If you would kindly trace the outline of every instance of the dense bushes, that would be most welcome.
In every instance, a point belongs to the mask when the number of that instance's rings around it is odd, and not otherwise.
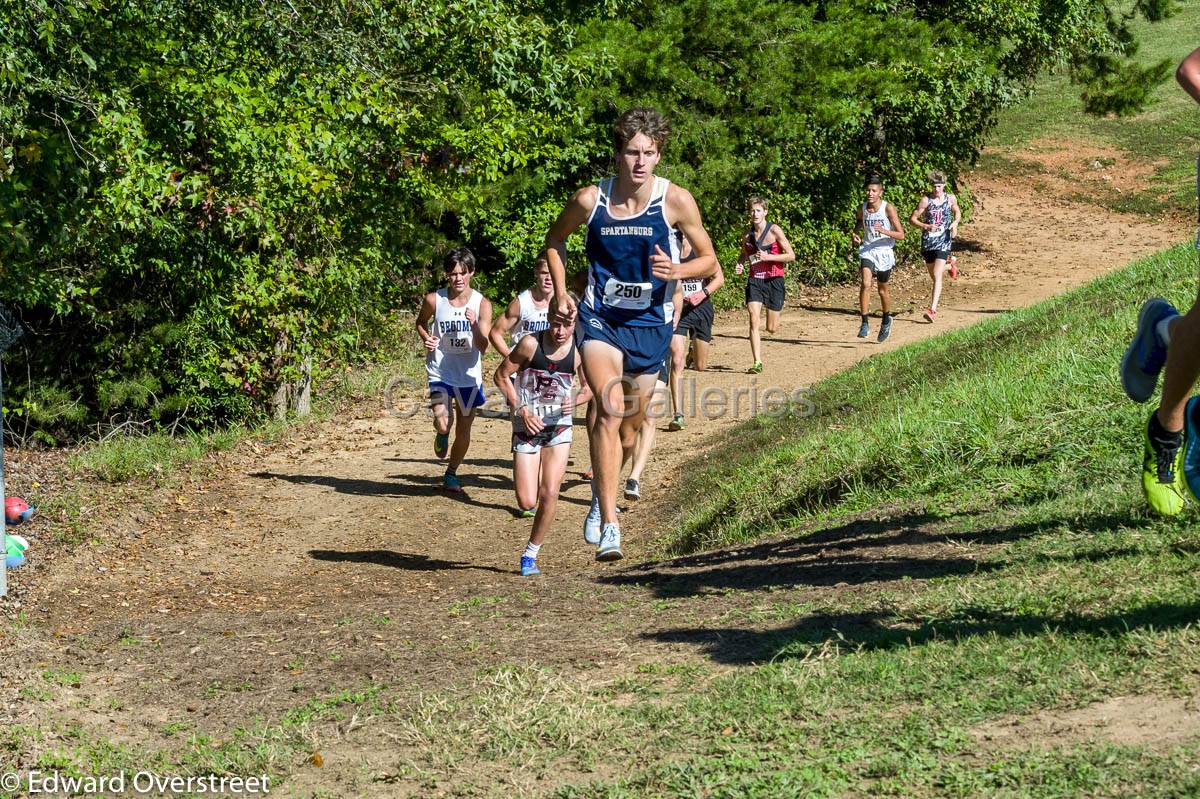
[[[840,276],[847,232],[864,170],[878,170],[892,181],[891,196],[907,209],[930,165],[950,170],[973,157],[997,110],[1045,65],[1073,59],[1092,83],[1092,103],[1114,109],[1163,71],[1125,72],[1113,52],[1131,48],[1121,23],[1097,0],[1055,3],[753,2],[749,0],[687,0],[674,4],[610,0],[571,4],[549,0],[404,0],[391,4],[274,2],[236,4],[150,0],[119,4],[0,0],[0,260],[5,274],[0,299],[16,308],[32,332],[8,358],[9,409],[54,436],[78,434],[88,422],[131,418],[205,425],[255,416],[307,364],[331,364],[368,353],[393,325],[392,314],[432,281],[428,265],[449,244],[466,240],[480,252],[485,286],[500,300],[521,281],[548,224],[571,189],[604,173],[609,162],[608,125],[622,107],[646,102],[668,109],[677,129],[663,172],[696,192],[724,256],[731,252],[750,191],[766,194],[797,245],[803,275],[814,281]],[[1147,1],[1138,8],[1153,17],[1164,9]]]

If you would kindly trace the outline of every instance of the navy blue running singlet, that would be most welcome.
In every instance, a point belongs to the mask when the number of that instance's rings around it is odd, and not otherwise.
[[[665,219],[665,198],[670,181],[656,176],[651,199],[641,213],[628,217],[614,217],[609,208],[609,197],[616,181],[614,177],[601,181],[596,204],[588,221],[586,232],[586,253],[589,263],[589,279],[583,302],[596,315],[614,324],[638,327],[650,327],[671,323],[673,314],[669,282],[652,276],[650,258],[658,245],[675,263],[679,262],[679,249],[675,232]]]

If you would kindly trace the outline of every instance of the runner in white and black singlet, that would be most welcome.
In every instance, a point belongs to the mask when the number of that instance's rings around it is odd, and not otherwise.
[[[880,343],[889,337],[891,326],[891,309],[888,285],[895,263],[894,242],[904,239],[905,233],[894,207],[883,199],[882,181],[874,175],[867,180],[865,187],[867,199],[857,210],[857,226],[851,238],[858,251],[860,278],[859,307],[861,322],[857,337],[866,338],[869,334],[869,310],[870,288],[873,279],[877,284],[882,306],[882,321],[878,337]]]
[[[582,356],[586,377],[597,401],[596,421],[590,431],[593,477],[593,504],[584,524],[584,540],[597,545],[597,560],[616,560],[622,556],[616,506],[623,447],[632,447],[672,334],[671,281],[710,274],[716,258],[695,200],[689,192],[653,174],[670,128],[665,118],[654,109],[640,108],[624,112],[612,127],[617,175],[577,191],[548,232],[546,246],[555,288],[554,310],[561,320],[574,318],[577,308],[566,292],[566,241],[576,230],[586,226],[585,250],[589,266],[587,289],[579,305],[579,323],[583,328]],[[698,256],[687,264],[679,265],[674,231],[684,232]]]
[[[586,386],[577,398],[574,394],[575,379],[581,367],[574,339],[574,323],[555,320],[548,330],[523,337],[508,354],[495,373],[494,381],[514,410],[512,442],[514,477],[520,516],[534,518],[530,539],[521,558],[520,569],[524,577],[540,573],[535,560],[555,516],[558,496],[568,463],[572,436],[572,417],[575,403],[589,399]]]
[[[527,334],[546,330],[549,326],[548,320],[551,301],[553,296],[553,284],[551,279],[549,265],[544,257],[539,257],[533,266],[534,280],[533,286],[520,294],[509,304],[504,313],[497,318],[491,330],[490,339],[497,352],[506,357],[511,347]],[[511,334],[511,339],[505,339]]]
[[[955,196],[945,191],[946,178],[943,172],[935,171],[930,173],[931,191],[923,197],[919,205],[912,213],[910,221],[922,230],[922,254],[933,282],[931,303],[923,314],[930,323],[935,322],[942,291],[944,271],[948,271],[952,279],[957,278],[957,268],[951,252],[953,239],[957,236],[958,224],[961,218],[961,212]]]
[[[475,258],[469,249],[460,246],[446,255],[443,266],[449,287],[427,294],[415,322],[415,327],[425,349],[430,402],[434,414],[435,434],[434,451],[438,459],[449,457],[442,487],[451,492],[462,492],[462,485],[456,473],[469,448],[475,409],[484,404],[481,357],[488,345],[492,314],[491,304],[481,293],[471,288],[470,281],[475,269]],[[452,422],[456,430],[452,449],[448,443]]]

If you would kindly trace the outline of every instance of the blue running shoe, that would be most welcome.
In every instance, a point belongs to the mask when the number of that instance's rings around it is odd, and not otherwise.
[[[866,321],[862,321],[861,325],[857,334],[857,337],[862,338],[866,338],[869,334],[869,323]]]
[[[1167,350],[1160,342],[1157,335],[1157,327],[1162,320],[1179,314],[1176,308],[1164,299],[1156,297],[1146,301],[1140,310],[1136,332],[1123,357],[1120,367],[1121,382],[1126,395],[1135,402],[1144,403],[1153,395],[1159,374],[1166,362]]]
[[[1200,502],[1200,396],[1193,396],[1187,401],[1185,415],[1183,469],[1184,481],[1194,501]]]
[[[521,576],[530,576],[542,574],[537,566],[535,558],[522,555],[520,563],[520,572]]]
[[[442,485],[443,489],[452,493],[463,493],[462,483],[456,474],[446,474],[443,478]]]
[[[435,456],[439,459],[445,459],[447,455],[449,447],[449,433],[437,433],[435,436],[434,448]]]
[[[585,519],[583,532],[585,542],[591,545],[599,545],[601,538],[601,515],[598,498],[593,497],[591,507],[587,516]]]
[[[596,555],[597,561],[613,561],[621,559],[623,555],[620,547],[621,543],[620,529],[616,523],[607,523],[603,529]]]

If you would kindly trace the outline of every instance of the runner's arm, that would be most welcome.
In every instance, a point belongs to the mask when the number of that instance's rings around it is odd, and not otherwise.
[[[957,234],[958,226],[960,222],[962,214],[956,196],[950,194],[950,204],[952,212],[951,233],[952,238],[956,238]]]
[[[776,240],[780,245],[782,252],[778,254],[764,253],[760,253],[760,260],[767,261],[773,261],[779,263],[786,263],[793,262],[796,258],[793,247],[779,225],[775,224],[774,227]]]
[[[482,297],[480,304],[478,317],[473,327],[473,336],[475,344],[481,354],[487,351],[492,322],[492,306],[488,298]]]
[[[573,319],[575,315],[575,304],[567,292],[565,268],[566,258],[566,240],[580,227],[586,223],[597,201],[598,187],[588,186],[576,191],[547,233],[545,254],[550,268],[554,291],[553,311],[562,320]]]
[[[712,280],[708,281],[708,285],[704,287],[710,297],[715,294],[721,287],[725,285],[725,271],[718,262],[717,267],[717,271],[713,273]]]
[[[576,375],[580,388],[574,399],[574,408],[585,404],[593,399],[593,394],[586,380],[581,358],[577,366]]]
[[[500,390],[512,412],[516,414],[518,399],[512,379],[515,374],[528,363],[536,346],[536,336],[527,336],[517,343],[499,365],[494,374],[494,383]]]
[[[860,204],[856,213],[856,224],[851,233],[851,237],[852,245],[856,247],[862,244],[862,237],[860,236],[858,231],[863,230],[864,222],[862,208]]]
[[[436,311],[436,293],[430,293],[425,296],[421,308],[415,321],[415,329],[423,346],[428,352],[437,347],[438,337],[432,334],[428,329],[428,323]]]
[[[710,237],[703,225],[699,208],[690,192],[672,183],[667,191],[666,202],[666,210],[670,217],[667,221],[683,233],[691,244],[695,257],[683,264],[665,264],[660,261],[657,266],[659,272],[669,272],[669,274],[656,274],[661,279],[673,279],[701,277],[711,273],[716,263],[716,257]],[[652,256],[652,265],[656,262],[657,256]]]
[[[1179,65],[1176,72],[1177,82],[1191,98],[1200,104],[1200,47],[1186,57]]]
[[[503,314],[494,322],[489,336],[491,343],[495,349],[503,358],[509,354],[510,348],[507,342],[508,333],[520,318],[520,304],[519,299],[514,299],[508,306]]]
[[[932,230],[932,225],[921,222],[919,217],[926,211],[928,204],[928,197],[923,197],[918,206],[912,213],[910,217],[910,222],[923,230]]]
[[[672,297],[673,309],[672,331],[677,328],[682,314],[683,306],[683,301],[682,282],[678,280],[675,283]]]
[[[906,234],[904,229],[900,222],[899,217],[895,209],[894,204],[888,202],[886,212],[894,230],[890,231],[885,231],[881,230],[880,232],[898,241],[904,239]]]

